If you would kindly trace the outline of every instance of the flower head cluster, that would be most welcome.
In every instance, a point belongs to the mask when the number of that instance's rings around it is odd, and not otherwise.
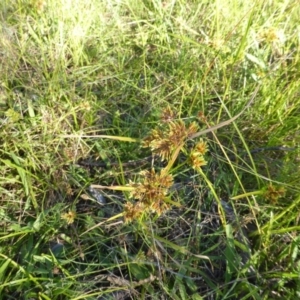
[[[149,147],[152,151],[152,152],[157,154],[164,160],[168,160],[176,148],[183,147],[184,141],[198,131],[198,126],[195,122],[191,123],[188,128],[182,120],[179,120],[175,122],[171,121],[167,123],[167,128],[163,130],[157,128],[157,129],[152,130],[151,134],[143,141],[143,147]]]
[[[71,210],[67,213],[63,213],[61,216],[61,218],[67,222],[67,224],[72,224],[74,221],[76,217],[76,213],[75,211],[71,211]]]
[[[190,163],[193,168],[196,169],[197,169],[207,164],[206,160],[205,160],[204,156],[207,151],[207,143],[201,139],[195,146],[191,152],[189,158]]]
[[[140,174],[143,176],[143,182],[137,183],[131,182],[129,185],[134,188],[130,193],[130,197],[139,201],[134,204],[128,202],[125,207],[125,220],[130,221],[141,216],[145,212],[154,212],[159,215],[168,209],[169,209],[169,205],[165,202],[169,189],[173,184],[173,179],[172,175],[167,174],[163,173],[155,173],[154,168],[150,171],[144,171]]]
[[[181,119],[175,120],[176,114],[169,107],[163,112],[162,121],[163,125],[152,130],[151,134],[143,141],[143,146],[150,148],[152,152],[159,155],[162,160],[167,160],[167,165],[157,174],[154,169],[147,171],[143,171],[140,175],[144,178],[140,183],[130,182],[129,186],[130,192],[130,197],[138,201],[134,203],[130,202],[126,204],[124,214],[126,223],[140,217],[145,213],[150,212],[154,212],[159,215],[170,208],[170,203],[175,204],[168,196],[169,189],[173,184],[173,176],[169,174],[181,150],[183,150],[186,140],[190,138],[198,131],[198,127],[197,123],[193,122],[187,125]],[[196,144],[189,157],[193,168],[199,168],[207,163],[203,157],[207,150],[206,142],[202,140]]]
[[[130,222],[141,217],[144,211],[144,206],[142,202],[137,202],[136,204],[130,203],[132,202],[127,202],[125,205],[124,210],[124,214],[125,222]]]
[[[164,109],[162,113],[161,118],[162,123],[168,123],[172,121],[176,118],[177,115],[170,107],[169,105],[168,107]]]
[[[270,43],[272,42],[276,42],[280,44],[284,44],[286,37],[284,33],[283,29],[273,28],[275,27],[271,27],[263,30],[259,35],[260,40],[262,40]]]
[[[265,198],[271,202],[272,203],[277,203],[278,199],[284,196],[286,191],[285,190],[283,187],[276,187],[271,184],[267,187],[267,188],[264,194]]]

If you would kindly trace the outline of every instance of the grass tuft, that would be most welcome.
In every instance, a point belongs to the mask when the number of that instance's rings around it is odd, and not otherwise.
[[[299,299],[299,182],[300,67],[298,17],[300,13],[297,1],[134,1],[111,1],[3,0],[0,4],[0,144],[0,299],[291,299]]]

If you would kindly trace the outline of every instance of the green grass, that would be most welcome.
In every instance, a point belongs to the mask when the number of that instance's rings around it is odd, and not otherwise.
[[[300,297],[300,241],[299,237],[300,173],[299,161],[300,129],[300,55],[299,6],[297,0],[279,1],[135,1],[94,1],[88,0],[66,1],[2,0],[0,6],[0,144],[0,299],[247,299],[296,299]],[[140,171],[154,167],[158,172],[166,165],[156,157],[152,160],[140,160],[151,155],[150,149],[142,148],[140,143],[160,122],[160,115],[168,105],[187,125],[196,120],[202,130],[227,120],[242,111],[259,84],[259,91],[251,106],[234,122],[202,137],[209,146],[206,166],[197,172],[186,163],[186,156],[197,140],[189,140],[170,171],[178,188],[173,192],[171,201],[181,203],[159,216],[146,214],[130,223],[125,223],[122,216],[125,203],[130,200],[128,192],[105,189],[97,191],[105,196],[106,204],[100,205],[88,190],[90,185],[123,186],[140,180]],[[199,113],[203,113],[209,123],[200,122]],[[280,146],[294,149],[272,149]],[[102,164],[97,166],[87,165],[96,162]]]

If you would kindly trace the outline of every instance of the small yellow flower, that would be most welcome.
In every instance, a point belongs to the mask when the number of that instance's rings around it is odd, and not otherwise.
[[[8,109],[5,113],[5,115],[9,118],[11,122],[16,122],[21,119],[21,115],[19,113],[12,109]]]
[[[194,169],[196,169],[201,167],[207,164],[206,160],[204,158],[204,154],[208,151],[207,147],[207,143],[201,139],[195,146],[192,150],[190,154],[189,159],[190,163]]]
[[[207,150],[208,152],[207,146],[207,142],[203,141],[203,139],[201,139],[196,145],[194,149],[197,152],[202,155],[206,154]]]
[[[61,215],[61,218],[64,220],[66,220],[67,224],[71,224],[73,223],[75,218],[76,218],[76,212],[74,211],[70,211],[67,213],[65,213]]]
[[[207,164],[207,163],[202,154],[198,152],[194,151],[190,154],[189,161],[190,159],[190,163],[193,169],[197,169]]]
[[[90,101],[85,101],[81,103],[80,102],[79,108],[85,110],[86,111],[90,111],[91,110],[91,106],[89,102]]]
[[[276,42],[280,44],[284,44],[286,38],[283,30],[281,29],[271,27],[266,29],[259,34],[260,39],[261,39],[269,43],[274,42]]]

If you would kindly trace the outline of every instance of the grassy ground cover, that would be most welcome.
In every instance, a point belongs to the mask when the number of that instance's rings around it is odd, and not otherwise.
[[[191,1],[81,0],[67,1],[2,0],[0,4],[0,84],[0,299],[272,299],[298,299],[300,295],[300,223],[299,163],[300,125],[300,6],[296,0],[242,1],[237,0]]]

